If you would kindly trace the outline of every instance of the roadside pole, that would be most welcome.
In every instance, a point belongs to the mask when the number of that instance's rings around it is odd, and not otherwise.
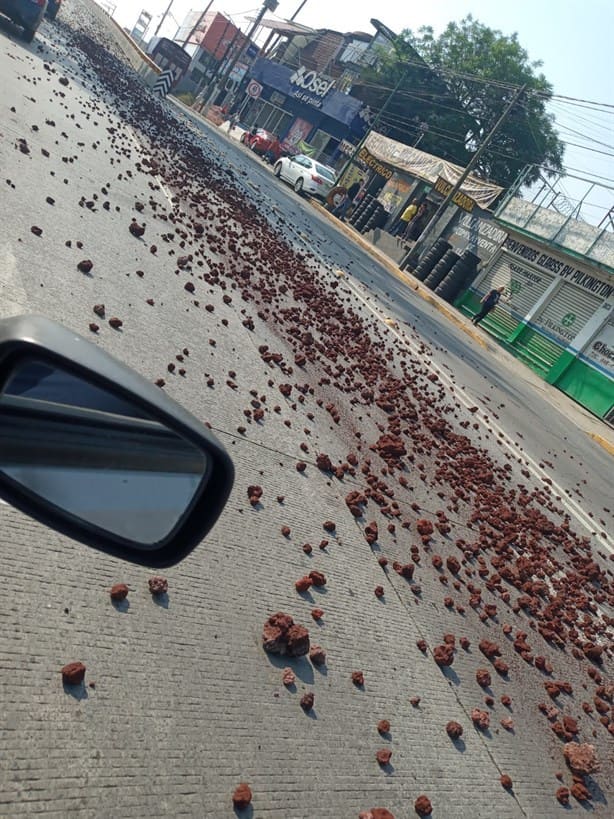
[[[471,172],[516,103],[525,91],[527,86],[525,84],[517,90],[512,99],[507,106],[470,161],[466,168],[434,214],[414,246],[403,258],[399,264],[400,269],[404,270],[408,267],[416,265],[422,252],[432,235],[439,220],[458,191]]]

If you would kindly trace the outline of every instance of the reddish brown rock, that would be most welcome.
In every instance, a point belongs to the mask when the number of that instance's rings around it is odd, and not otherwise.
[[[162,576],[153,576],[148,580],[148,585],[150,593],[155,596],[166,594],[168,591],[168,582],[166,578]]]
[[[585,784],[581,782],[574,782],[574,783],[571,789],[571,795],[577,800],[581,802],[585,801],[590,800],[591,796]]]
[[[453,664],[454,656],[454,650],[452,646],[444,644],[436,647],[433,651],[433,657],[438,666],[443,667],[450,666]]]
[[[376,753],[376,758],[379,764],[383,766],[388,765],[390,761],[392,755],[392,751],[387,748],[379,749]]]
[[[80,662],[73,662],[64,666],[61,671],[63,683],[67,685],[78,685],[82,683],[84,679],[86,671],[86,666]]]
[[[335,522],[334,522],[330,520],[326,520],[322,525],[325,530],[331,533],[335,531],[336,526]]]
[[[238,810],[244,810],[251,804],[252,796],[252,792],[248,784],[244,783],[240,783],[234,791],[232,799],[234,808]]]
[[[294,684],[296,680],[296,677],[292,669],[288,667],[283,669],[282,678],[282,683],[286,686],[290,686]]]
[[[493,662],[493,665],[495,669],[500,675],[505,676],[509,673],[509,665],[504,661],[500,658],[496,658]]]
[[[300,701],[301,706],[306,712],[312,709],[314,704],[315,696],[313,692],[308,692],[303,695]]]
[[[374,592],[376,597],[381,599],[384,595],[384,588],[381,586],[376,586]]]
[[[270,616],[264,625],[262,635],[263,649],[269,653],[292,656],[300,656],[308,654],[310,646],[308,630],[302,626],[295,624],[291,616],[282,612],[278,612]]]
[[[365,538],[368,544],[371,545],[377,541],[378,537],[378,527],[376,522],[372,521],[365,526]]]
[[[129,224],[129,232],[134,236],[138,238],[144,235],[145,229],[144,225],[140,225],[134,221]]]
[[[468,638],[466,637],[462,637],[458,640],[461,646],[464,650],[468,650],[470,646],[470,642]]]
[[[474,708],[471,712],[471,718],[475,726],[480,729],[485,730],[489,728],[490,722],[490,716],[487,712],[482,710],[478,708]]]
[[[421,639],[416,642],[417,646],[422,653],[426,653],[428,649],[428,645],[426,641],[423,639]]]
[[[114,329],[120,329],[123,325],[123,321],[117,317],[111,317],[108,322],[110,326]]]
[[[587,743],[568,742],[564,747],[563,751],[565,759],[571,771],[576,774],[587,775],[598,771],[600,766],[594,746]]]
[[[486,669],[481,668],[476,670],[476,680],[478,684],[483,688],[490,687],[492,682],[490,672]]]
[[[373,808],[367,811],[362,811],[359,815],[359,819],[395,819],[394,815],[388,810],[384,808]]]
[[[129,589],[127,585],[123,583],[119,583],[113,585],[110,590],[110,596],[112,600],[117,601],[123,601],[127,596],[129,592]]]
[[[319,621],[324,615],[324,611],[319,608],[315,608],[311,610],[311,615],[314,620]]]
[[[310,645],[308,629],[300,625],[294,624],[288,630],[286,636],[286,654],[289,656],[302,656],[308,653]]]
[[[414,708],[418,707],[421,701],[421,698],[417,696],[410,698],[410,703]]]
[[[353,671],[351,677],[354,684],[358,687],[364,686],[364,675],[362,671]]]
[[[90,322],[88,326],[89,326],[89,330],[94,333],[98,333],[100,329],[99,325],[93,322]]]
[[[492,660],[495,657],[501,655],[501,650],[497,644],[486,639],[482,639],[479,644],[479,649],[487,658]]]
[[[505,717],[500,720],[500,723],[503,728],[508,731],[513,731],[514,729],[514,723],[511,717]]]
[[[93,267],[93,262],[89,259],[84,259],[77,264],[77,268],[80,272],[85,273],[89,273]]]
[[[388,734],[390,731],[390,722],[385,719],[381,719],[377,725],[377,729],[380,734]]]
[[[325,574],[319,571],[314,570],[309,573],[309,577],[311,580],[313,585],[317,587],[322,587],[326,585],[326,579]]]
[[[500,699],[500,701],[504,706],[509,707],[510,707],[512,703],[512,698],[508,695],[502,695]]]
[[[105,305],[103,304],[96,304],[93,308],[93,312],[100,318],[104,319],[105,317]]]
[[[325,471],[331,472],[333,469],[332,463],[329,456],[324,453],[319,453],[316,458],[316,465],[320,470]]]
[[[453,556],[449,556],[446,560],[446,564],[447,568],[453,575],[457,575],[460,571],[461,566],[459,560]]]
[[[509,790],[513,787],[513,783],[511,777],[505,773],[500,776],[500,783],[504,789]]]
[[[326,662],[326,653],[322,647],[314,645],[310,650],[309,657],[312,663],[317,666],[323,666]]]
[[[305,593],[310,589],[313,584],[311,579],[309,576],[305,576],[295,581],[295,587],[298,593]]]
[[[570,792],[567,787],[561,787],[557,789],[555,796],[557,800],[561,805],[566,806],[569,804]]]
[[[282,526],[281,528],[281,532],[283,536],[287,538],[288,537],[290,536],[291,531],[290,527],[286,526]]]
[[[394,571],[407,580],[411,580],[414,574],[415,566],[413,563],[404,564],[394,561],[393,566]]]
[[[430,799],[425,795],[421,795],[415,800],[414,807],[415,811],[417,815],[423,817],[432,815],[432,805]]]
[[[416,524],[419,534],[426,536],[433,534],[434,530],[433,524],[429,520],[423,519],[419,519]]]
[[[463,729],[461,725],[457,722],[452,720],[447,723],[446,727],[446,731],[448,735],[451,739],[455,740],[461,737],[463,733]]]

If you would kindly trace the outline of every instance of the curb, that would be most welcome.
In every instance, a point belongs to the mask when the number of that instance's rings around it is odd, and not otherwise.
[[[336,225],[337,229],[357,244],[366,252],[374,258],[396,278],[410,288],[421,298],[440,312],[451,322],[469,336],[484,349],[491,349],[481,333],[479,334],[467,325],[467,321],[456,311],[450,308],[448,304],[438,297],[418,280],[410,274],[402,270],[390,258],[380,251],[360,234],[345,223],[338,220],[318,202],[311,199],[311,205],[331,222]]]

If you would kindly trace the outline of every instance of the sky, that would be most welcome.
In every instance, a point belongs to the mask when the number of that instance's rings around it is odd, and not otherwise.
[[[583,217],[596,225],[614,203],[614,49],[612,45],[614,26],[614,3],[610,0],[512,0],[503,3],[490,0],[436,0],[426,3],[404,3],[397,0],[379,0],[375,3],[364,0],[307,0],[296,21],[315,28],[328,28],[340,31],[374,31],[369,21],[373,16],[398,33],[406,27],[416,31],[423,25],[430,25],[438,35],[450,21],[459,21],[468,14],[486,25],[507,35],[517,32],[520,44],[528,53],[530,60],[541,60],[543,72],[557,95],[608,104],[612,107],[605,112],[563,100],[553,101],[548,109],[555,114],[561,138],[567,143],[564,164],[570,174],[594,177],[613,189],[589,192],[583,207]],[[122,25],[131,28],[143,8],[154,17],[147,36],[152,34],[170,0],[107,0],[112,4],[118,2],[114,17]],[[246,16],[253,16],[260,7],[255,0],[213,0],[211,9],[228,14],[245,31],[248,24]],[[172,37],[188,11],[204,9],[209,0],[174,0],[171,12],[159,34]],[[560,185],[574,205],[589,187],[568,177]],[[300,0],[280,0],[275,16],[288,19],[298,8]]]

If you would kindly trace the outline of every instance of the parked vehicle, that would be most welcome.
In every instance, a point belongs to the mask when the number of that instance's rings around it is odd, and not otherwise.
[[[247,146],[256,153],[262,156],[277,144],[279,145],[276,135],[264,129],[257,129],[255,134],[247,130],[241,137],[241,142]]]
[[[302,153],[291,157],[281,157],[274,166],[274,172],[277,177],[291,184],[298,194],[306,193],[320,199],[325,200],[330,190],[336,183],[336,173],[334,169],[318,162]]]
[[[0,13],[4,15],[23,28],[23,39],[27,42],[31,42],[33,39],[45,13],[47,5],[46,0],[0,0]]]
[[[47,7],[45,15],[49,20],[55,20],[62,4],[62,0],[47,0]]]

